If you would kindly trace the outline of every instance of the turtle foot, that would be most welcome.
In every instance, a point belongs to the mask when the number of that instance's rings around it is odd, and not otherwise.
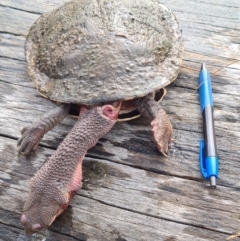
[[[155,141],[158,149],[163,155],[168,157],[167,153],[171,142],[172,134],[172,126],[166,113],[163,109],[160,109],[157,114],[153,121],[151,123],[152,129],[154,136]]]
[[[24,156],[32,154],[37,148],[43,136],[50,130],[58,123],[67,116],[68,113],[70,109],[71,104],[62,104],[58,106],[57,106],[48,112],[44,114],[44,116],[39,120],[35,122],[33,122],[33,124],[23,128],[21,131],[22,136],[19,139],[17,143],[19,155]]]
[[[19,156],[20,155],[29,155],[34,152],[37,148],[44,134],[44,133],[43,129],[37,126],[27,126],[29,127],[24,127],[21,131],[22,136],[19,139],[17,143]]]

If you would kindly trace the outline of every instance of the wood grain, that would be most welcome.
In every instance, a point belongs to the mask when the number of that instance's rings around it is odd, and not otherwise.
[[[66,0],[47,0],[26,1],[0,0],[0,204],[0,240],[46,240],[117,241],[190,241],[225,240],[240,229],[240,195],[239,191],[240,181],[239,175],[240,171],[240,126],[239,122],[240,116],[240,62],[235,63],[214,73],[219,69],[240,58],[239,38],[240,34],[240,9],[238,0],[221,0],[217,2],[213,0],[198,1],[194,0],[163,0],[162,2],[172,8],[181,25],[183,32],[185,51],[182,67],[177,80],[167,87],[167,93],[161,104],[168,113],[174,129],[174,138],[168,158],[163,157],[158,151],[152,139],[152,133],[148,122],[143,118],[124,123],[117,123],[110,133],[100,140],[96,146],[89,151],[84,161],[84,185],[72,201],[70,206],[53,224],[50,228],[30,237],[25,236],[19,221],[24,201],[28,192],[29,180],[53,152],[77,120],[70,116],[45,135],[35,155],[29,160],[18,160],[16,142],[20,135],[20,129],[38,119],[44,113],[54,107],[54,103],[39,96],[27,74],[24,53],[24,43],[28,30],[35,20],[43,13],[61,5]],[[199,141],[202,137],[202,122],[197,89],[198,85],[198,72],[203,61],[211,72],[215,109],[214,114],[217,140],[220,162],[218,185],[217,190],[211,190],[207,181],[203,180],[199,171]]]

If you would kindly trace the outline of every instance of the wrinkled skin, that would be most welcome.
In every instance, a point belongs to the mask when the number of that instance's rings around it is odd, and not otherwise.
[[[115,102],[108,105],[93,107],[82,107],[80,112],[79,119],[74,126],[72,130],[63,141],[56,151],[35,175],[31,180],[30,189],[29,194],[25,203],[21,220],[22,225],[24,225],[26,234],[30,235],[51,225],[55,218],[63,212],[67,207],[69,202],[81,185],[82,173],[82,161],[88,149],[95,145],[98,140],[110,130],[117,120],[118,114],[121,108],[121,102]],[[159,104],[153,98],[153,94],[138,99],[133,102],[140,113],[149,120],[153,128],[155,141],[160,152],[167,153],[169,145],[171,141],[172,131],[172,126],[165,112]],[[69,105],[63,105],[51,111],[44,118],[25,129],[24,137],[20,137],[19,145],[20,155],[27,155],[33,152],[40,141],[38,132],[40,130],[48,130],[50,125],[55,126],[69,110]],[[39,136],[44,136],[44,132]]]
[[[24,225],[26,234],[30,235],[49,226],[55,219],[59,215],[66,209],[70,200],[74,195],[80,186],[82,177],[82,161],[88,149],[95,145],[99,138],[106,134],[110,130],[117,120],[119,110],[122,103],[118,103],[115,108],[113,105],[106,105],[98,107],[95,107],[89,110],[83,109],[79,119],[74,126],[72,130],[63,141],[56,151],[34,176],[31,180],[29,195],[28,196],[23,209],[23,213],[20,220],[22,225]]]
[[[25,205],[25,211],[20,220],[21,224],[23,225],[25,229],[25,234],[30,235],[47,227],[50,226],[57,216],[61,214],[64,211],[65,207],[64,205],[62,206],[57,202],[54,200],[48,200],[46,196],[35,196],[35,199],[33,199],[33,205],[29,206]]]
[[[142,98],[139,98],[135,100],[136,107],[137,109],[141,114],[143,116],[149,120],[152,127],[152,128],[154,139],[157,145],[158,150],[164,155],[167,156],[168,151],[170,143],[171,143],[172,132],[172,126],[168,118],[164,109],[154,100],[154,94],[150,94]]]

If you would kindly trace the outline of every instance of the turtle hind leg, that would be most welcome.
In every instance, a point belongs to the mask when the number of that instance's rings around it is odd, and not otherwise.
[[[172,132],[172,126],[167,115],[165,111],[154,99],[154,94],[150,94],[146,96],[138,99],[135,102],[137,109],[140,113],[143,116],[149,120],[151,124],[155,142],[156,142],[158,150],[164,155],[167,156],[168,150],[171,142]]]
[[[62,104],[59,106],[57,106],[53,109],[45,114],[44,115],[41,119],[35,122],[28,126],[24,127],[21,131],[22,136],[19,138],[17,143],[19,156],[20,155],[24,155],[25,156],[30,154],[34,152],[37,148],[43,136],[57,124],[66,117],[68,113],[70,108],[70,104]]]

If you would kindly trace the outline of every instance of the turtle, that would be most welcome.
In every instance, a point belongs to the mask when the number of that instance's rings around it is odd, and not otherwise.
[[[147,118],[152,127],[154,139],[160,152],[167,154],[172,135],[172,127],[169,119],[165,111],[156,99],[157,93],[177,78],[180,69],[183,52],[183,41],[180,28],[175,16],[170,9],[156,0],[72,0],[52,11],[44,14],[32,25],[27,36],[25,44],[25,51],[28,73],[39,94],[48,99],[56,102],[56,107],[45,114],[41,119],[22,129],[18,144],[19,155],[27,156],[35,151],[44,135],[68,115],[72,108],[78,108],[78,119],[70,132],[49,159],[31,179],[29,193],[20,219],[26,234],[30,235],[51,225],[55,218],[66,209],[70,200],[81,186],[82,172],[82,162],[88,149],[95,145],[100,138],[110,131],[118,120],[126,120],[141,116]]]

